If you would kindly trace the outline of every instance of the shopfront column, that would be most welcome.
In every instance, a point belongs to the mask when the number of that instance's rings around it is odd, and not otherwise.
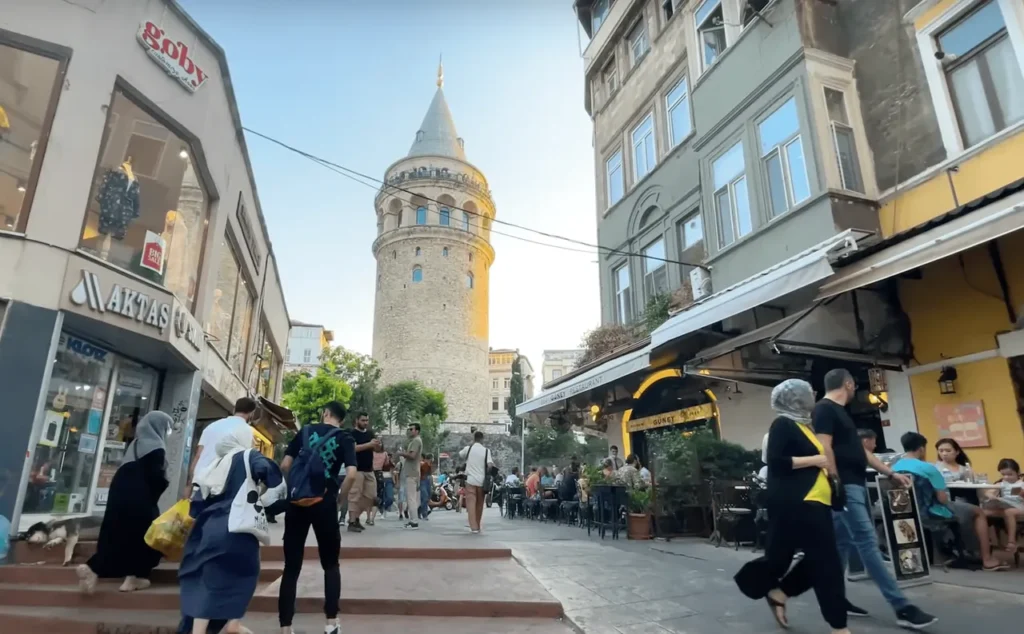
[[[168,508],[179,499],[186,481],[188,467],[191,460],[192,437],[194,432],[200,397],[202,382],[202,372],[167,372],[159,409],[169,414],[173,420],[172,432],[167,441],[167,474],[170,485],[159,501],[161,510]]]
[[[46,395],[42,387],[48,383],[52,368],[52,361],[60,332],[62,317],[59,312],[13,301],[7,306],[3,329],[0,333],[0,401],[3,407],[3,416],[0,425],[3,441],[0,445],[0,516],[10,519],[12,528],[17,529],[21,505],[19,498],[25,491],[31,457],[26,455],[36,444],[32,437],[41,408],[40,401]]]

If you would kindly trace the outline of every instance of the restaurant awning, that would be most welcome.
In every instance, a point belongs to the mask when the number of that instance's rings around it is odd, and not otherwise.
[[[1024,228],[1024,180],[1020,180],[919,226],[897,234],[851,257],[852,262],[844,266],[841,259],[837,264],[838,274],[820,287],[819,299],[831,297],[856,288],[867,286],[972,248]]]
[[[516,407],[516,415],[521,416],[529,413],[540,414],[554,411],[561,408],[566,400],[585,392],[596,389],[633,374],[648,369],[649,363],[650,344],[613,358],[557,385],[528,401],[523,402]]]
[[[249,423],[262,434],[275,443],[283,442],[285,431],[298,431],[297,421],[292,411],[259,395],[257,399],[259,406],[257,417]]]
[[[862,231],[848,229],[819,244],[814,246],[759,273],[698,301],[672,317],[653,332],[651,336],[652,350],[700,329],[729,318],[821,281],[834,274],[830,260],[840,252],[857,248],[856,240],[868,235]]]
[[[730,354],[748,346],[771,340],[785,330],[803,315],[805,310],[784,318],[752,331],[727,340],[698,352],[695,356],[687,365],[698,366],[723,356]]]

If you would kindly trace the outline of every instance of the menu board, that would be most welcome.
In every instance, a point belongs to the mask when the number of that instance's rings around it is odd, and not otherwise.
[[[914,488],[903,488],[896,486],[890,478],[879,474],[876,478],[881,506],[884,527],[894,575],[899,585],[904,586],[920,585],[930,583],[930,563],[928,559],[924,530]]]

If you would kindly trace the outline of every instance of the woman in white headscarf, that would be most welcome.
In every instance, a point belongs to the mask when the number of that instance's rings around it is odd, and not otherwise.
[[[776,414],[769,433],[767,452],[768,476],[767,480],[768,538],[765,556],[746,564],[735,576],[736,585],[748,597],[767,602],[777,623],[787,629],[786,601],[813,588],[822,614],[834,634],[850,634],[847,625],[847,608],[842,566],[837,548],[832,517],[832,487],[826,470],[827,462],[823,448],[811,428],[811,412],[815,403],[813,390],[807,382],[791,378],[775,387],[771,395],[771,405]],[[797,549],[803,550],[805,556],[794,565],[793,556]]]
[[[130,592],[147,588],[151,571],[160,562],[161,554],[148,546],[143,539],[151,523],[159,516],[158,500],[168,485],[166,474],[166,439],[172,427],[172,418],[162,411],[154,411],[145,415],[138,423],[135,430],[135,438],[127,448],[121,463],[110,484],[107,503],[99,535],[96,552],[87,563],[79,566],[77,571],[82,589],[87,592],[93,591],[99,578],[124,578],[120,591]]]
[[[237,492],[246,482],[245,459],[247,455],[253,480],[271,489],[278,487],[283,481],[279,467],[253,448],[254,440],[252,429],[247,426],[237,426],[215,446],[217,459],[195,478],[196,489],[192,499],[192,512],[195,522],[185,548],[178,575],[180,588],[181,609],[187,630],[190,620],[192,634],[206,634],[209,628],[217,631],[221,622],[226,622],[225,632],[233,634],[245,631],[240,622],[256,589],[260,569],[259,542],[254,535],[228,532],[228,522],[231,506]]]

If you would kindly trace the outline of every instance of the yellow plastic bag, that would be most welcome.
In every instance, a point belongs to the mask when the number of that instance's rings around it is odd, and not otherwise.
[[[180,560],[194,520],[189,516],[190,502],[186,498],[177,502],[167,511],[154,520],[145,535],[144,540],[147,545],[160,552],[167,558],[174,561]]]

